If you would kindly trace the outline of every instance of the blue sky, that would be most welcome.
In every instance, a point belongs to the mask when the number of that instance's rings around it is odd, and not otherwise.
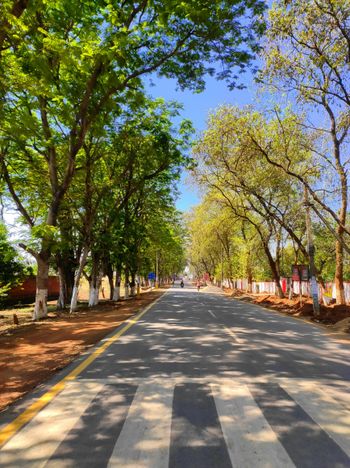
[[[188,91],[176,91],[176,80],[162,78],[152,77],[153,86],[147,86],[147,90],[154,98],[161,97],[167,100],[175,100],[182,104],[184,108],[181,114],[183,118],[187,118],[191,120],[195,129],[198,133],[204,130],[206,126],[206,120],[209,112],[222,104],[230,104],[242,106],[253,103],[255,98],[255,88],[252,75],[248,72],[240,76],[241,80],[245,85],[247,89],[230,91],[224,82],[218,81],[214,78],[208,77],[206,81],[206,90],[199,94]],[[182,211],[186,211],[192,206],[199,202],[200,196],[194,186],[185,181],[188,174],[184,173],[179,186],[180,196],[177,202],[177,208]]]

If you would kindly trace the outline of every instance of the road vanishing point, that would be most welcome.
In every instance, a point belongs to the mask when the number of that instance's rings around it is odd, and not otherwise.
[[[156,303],[118,328],[93,349],[66,368],[0,417],[0,467],[97,467],[208,468],[219,467],[252,468],[327,467],[331,468],[350,467],[350,442],[349,343],[329,334],[320,327],[224,296],[217,288],[209,287],[199,292],[188,283],[182,290],[176,283]]]

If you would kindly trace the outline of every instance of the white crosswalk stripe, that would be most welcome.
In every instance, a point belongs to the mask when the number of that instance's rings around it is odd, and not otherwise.
[[[130,408],[122,431],[118,439],[109,462],[108,466],[112,468],[117,467],[132,468],[155,467],[168,467],[172,410],[173,390],[173,386],[166,382],[158,383],[145,383],[140,385]]]
[[[90,382],[77,381],[68,384],[65,390],[60,394],[29,423],[4,446],[0,452],[0,467],[23,467],[27,468],[31,467],[36,468],[43,467],[57,448],[67,432],[73,427],[96,394],[100,391],[104,384],[98,382],[94,383]]]
[[[167,468],[169,464],[169,454],[171,449],[174,388],[192,382],[205,386],[214,399],[216,410],[233,468],[265,468],[294,467],[291,452],[287,452],[281,441],[265,417],[263,412],[252,395],[249,384],[253,382],[256,386],[267,384],[256,379],[243,378],[239,379],[225,378],[221,379],[160,378],[140,379],[133,384],[138,386],[129,410],[125,409],[120,434],[111,439],[109,467],[138,468]],[[106,385],[121,384],[120,380],[112,378],[100,381],[78,380],[68,384],[64,391],[60,394],[0,450],[0,467],[39,467],[50,466],[50,459],[70,431],[74,427],[91,404],[93,399]],[[335,382],[321,383],[305,379],[271,379],[288,393],[293,400],[310,416],[320,429],[325,431],[350,458],[350,408],[347,401],[344,386]],[[84,430],[95,430],[87,426]],[[59,466],[71,466],[67,463]]]
[[[350,458],[350,411],[345,408],[343,404],[337,401],[330,395],[332,391],[332,387],[320,387],[319,382],[294,379],[288,379],[284,378],[280,383],[281,387],[285,389],[290,396],[301,406],[318,425],[323,428]],[[341,402],[348,396],[344,392]],[[337,393],[338,397],[342,397],[338,388]]]
[[[294,468],[295,466],[281,444],[278,440],[276,435],[267,422],[246,385],[235,386],[229,385],[211,385],[212,390],[219,418],[230,456],[233,468],[249,468],[253,467],[266,468]]]

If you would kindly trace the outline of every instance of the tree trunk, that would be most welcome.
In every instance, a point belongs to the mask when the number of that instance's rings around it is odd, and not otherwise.
[[[125,270],[125,288],[124,299],[128,299],[129,297],[129,274],[128,270]]]
[[[267,257],[273,278],[275,283],[276,291],[276,295],[280,298],[284,298],[284,294],[280,283],[280,277],[275,260],[273,258],[269,249],[268,245],[264,243],[263,247]]]
[[[98,259],[93,259],[98,261],[94,262],[93,263],[90,282],[89,283],[89,300],[88,305],[89,307],[93,307],[97,305],[99,301],[99,290],[101,285],[103,274],[103,273],[99,268],[99,263]]]
[[[253,280],[251,271],[249,271],[247,275],[248,286],[247,291],[248,293],[252,293],[252,286]]]
[[[89,250],[88,247],[84,246],[82,250],[79,262],[79,265],[75,273],[74,283],[70,307],[70,313],[72,313],[75,309],[76,311],[78,300],[78,294],[80,281],[83,271],[84,267],[85,267]]]
[[[63,309],[67,306],[65,305],[70,302],[74,285],[74,270],[77,262],[67,261],[67,263],[59,261],[61,262],[57,262],[57,266],[58,270],[60,285],[60,290],[59,297],[57,303],[57,309]]]
[[[113,270],[108,268],[107,274],[109,285],[110,294],[109,295],[109,300],[113,300],[114,289],[113,274]]]
[[[344,241],[344,228],[340,225],[338,225],[337,230],[338,238],[335,243],[336,261],[335,279],[336,295],[336,303],[340,305],[345,305],[345,297],[343,277],[344,261],[344,249],[343,245]],[[339,220],[345,227],[347,215],[347,199],[348,195],[347,178],[346,173],[341,165],[339,160],[340,156],[338,146],[336,154],[336,162],[338,173],[340,177],[341,185],[341,196],[342,200],[339,215]]]
[[[337,132],[338,132],[336,119],[328,101],[324,98],[322,102],[330,118],[331,126],[330,130],[332,137],[334,156],[336,169],[339,176],[341,189],[341,205],[339,213],[339,222],[337,232],[339,239],[337,239],[335,244],[336,254],[336,268],[335,275],[336,297],[336,303],[344,305],[345,303],[345,297],[343,279],[343,264],[344,266],[343,253],[344,249],[342,244],[344,233],[344,227],[346,224],[348,196],[348,188],[347,171],[341,161],[341,140],[338,139]]]
[[[281,272],[280,258],[281,256],[281,240],[280,233],[278,233],[277,237],[276,242],[275,259],[276,258],[275,262],[276,268],[279,276],[280,278]]]
[[[336,258],[335,282],[336,292],[336,303],[340,305],[345,305],[345,295],[343,278],[344,260],[344,249],[343,245],[344,241],[344,228],[338,225],[337,232],[339,239],[337,239],[335,244]],[[348,191],[347,186],[347,180],[346,175],[343,170],[338,170],[340,176],[341,182],[341,188],[342,200],[341,207],[339,215],[340,222],[344,225],[346,224],[347,212],[347,195]]]
[[[74,285],[74,276],[76,268],[78,263],[73,250],[69,249],[70,250],[63,250],[57,253],[55,257],[57,269],[58,270],[60,285],[60,292],[59,297],[57,303],[57,309],[64,309],[69,302],[70,302]]]
[[[63,269],[60,267],[58,267],[59,281],[59,296],[57,302],[57,309],[60,310],[65,309],[66,302],[67,296],[67,291]]]
[[[284,298],[284,294],[280,283],[280,278],[278,277],[277,279],[275,276],[274,280],[276,287],[276,295],[280,298]]]
[[[135,279],[135,275],[136,277],[135,273],[132,273],[131,276],[132,280],[131,278],[130,289],[130,294],[131,296],[135,296],[135,284],[136,286]]]
[[[140,296],[141,292],[141,283],[142,281],[140,276],[138,275],[137,279],[136,288],[136,293],[138,297]],[[168,282],[170,283],[170,279]]]
[[[251,265],[251,252],[249,251],[248,250],[247,255],[246,270],[248,286],[247,291],[248,293],[252,293],[252,287],[253,277]]]
[[[38,254],[37,261],[37,266],[38,268],[36,280],[36,290],[35,305],[32,317],[33,320],[38,320],[47,316],[47,306],[48,286],[49,264],[49,253]]]
[[[116,271],[116,275],[115,284],[113,291],[113,301],[118,301],[120,298],[120,276],[118,272],[119,271]]]
[[[336,262],[335,277],[336,299],[336,303],[343,305],[345,304],[345,295],[343,279],[343,246],[337,239],[336,244]],[[337,232],[339,233],[340,228]]]

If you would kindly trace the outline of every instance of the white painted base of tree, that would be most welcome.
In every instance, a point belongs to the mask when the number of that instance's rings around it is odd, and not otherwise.
[[[66,308],[65,307],[65,303],[63,294],[60,293],[59,297],[57,301],[57,305],[56,306],[58,310]]]
[[[79,288],[75,286],[73,288],[71,302],[70,309],[70,313],[72,313],[75,309],[76,311],[78,300],[78,296]]]
[[[47,303],[48,289],[37,289],[36,292],[36,296],[35,305],[32,318],[33,320],[37,320],[43,318],[47,316]]]
[[[74,285],[72,295],[70,309],[70,313],[71,313],[77,308],[78,296],[79,285],[81,276],[82,276],[83,270],[85,266],[88,254],[89,251],[87,247],[85,246],[82,251],[79,261],[79,266],[75,273]]]
[[[124,299],[128,299],[129,297],[129,290],[128,286],[126,286],[124,292],[125,290],[124,295]]]
[[[118,301],[120,297],[120,288],[121,287],[118,286],[114,287],[113,294],[113,301]]]
[[[98,304],[99,288],[90,287],[89,296],[89,301],[88,306],[91,307],[95,306]]]

